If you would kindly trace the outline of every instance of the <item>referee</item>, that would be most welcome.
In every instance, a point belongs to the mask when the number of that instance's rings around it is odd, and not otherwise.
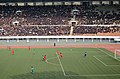
[[[84,54],[84,57],[88,56],[87,55],[86,51]]]

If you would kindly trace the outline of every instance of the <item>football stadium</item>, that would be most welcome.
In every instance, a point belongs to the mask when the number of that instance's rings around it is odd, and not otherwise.
[[[120,79],[120,0],[0,0],[0,79]]]

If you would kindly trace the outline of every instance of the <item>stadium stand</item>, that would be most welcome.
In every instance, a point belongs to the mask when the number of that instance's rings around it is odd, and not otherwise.
[[[116,26],[120,24],[120,10],[119,5],[115,6],[106,5],[102,6],[104,5],[95,6],[97,5],[86,6],[82,5],[76,6],[67,5],[64,5],[60,6],[13,6],[1,6],[0,13],[0,36],[38,36],[57,35],[59,36],[64,35],[70,35],[71,26],[69,23],[70,20],[73,16],[71,12],[72,12],[72,10],[76,9],[79,11],[76,15],[76,20],[78,21],[77,25],[73,27],[73,35],[113,35],[113,36],[120,35],[120,27],[118,26]],[[114,26],[80,26],[82,25],[116,25]],[[57,26],[54,26],[55,25]]]

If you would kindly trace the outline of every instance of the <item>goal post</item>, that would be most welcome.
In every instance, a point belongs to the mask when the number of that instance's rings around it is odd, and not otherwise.
[[[115,60],[116,58],[120,58],[120,49],[116,49],[114,55]]]

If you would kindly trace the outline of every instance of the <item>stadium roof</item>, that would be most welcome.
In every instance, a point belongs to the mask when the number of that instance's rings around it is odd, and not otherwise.
[[[0,0],[0,2],[55,2],[55,1],[57,2],[57,1],[116,1],[116,0]],[[119,1],[117,0],[117,1]]]

